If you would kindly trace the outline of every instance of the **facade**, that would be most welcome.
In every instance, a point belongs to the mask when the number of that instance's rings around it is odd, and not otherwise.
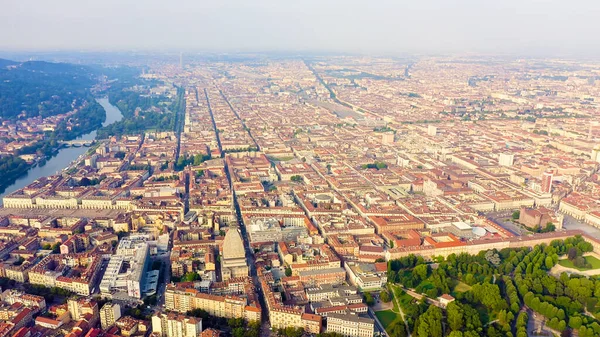
[[[42,285],[48,287],[57,287],[68,290],[83,296],[91,295],[92,286],[96,281],[99,274],[101,264],[99,255],[95,255],[91,253],[82,253],[80,254],[54,254],[46,256],[31,269],[28,274],[30,283]]]
[[[110,259],[100,285],[100,291],[104,294],[110,294],[114,292],[127,292],[128,296],[138,299],[142,297],[142,289],[144,289],[145,276],[149,261],[149,246],[145,239],[125,239],[120,241],[115,254]],[[128,266],[126,271],[122,273],[123,266]]]
[[[152,316],[152,332],[158,336],[163,337],[199,337],[202,331],[202,319],[200,318],[186,316],[173,313],[160,313]]]
[[[505,153],[501,153],[498,158],[498,161],[499,165],[508,167],[513,166],[514,160],[514,154]]]
[[[327,332],[331,332],[338,333],[344,336],[353,337],[373,337],[374,333],[374,320],[369,318],[359,316],[348,311],[345,313],[330,313],[327,317]]]
[[[12,289],[8,289],[1,293],[0,297],[2,301],[11,304],[17,303],[21,303],[28,307],[36,307],[43,311],[46,307],[46,303],[44,297],[40,296],[33,295],[25,293]]]
[[[168,285],[165,294],[165,305],[166,309],[182,313],[195,309],[201,309],[207,311],[211,316],[230,318],[243,318],[249,321],[261,321],[260,308],[249,305],[247,299],[237,296],[232,295],[222,296],[204,293],[192,288],[179,288],[174,285]]]
[[[89,299],[83,298],[72,298],[67,300],[67,307],[73,321],[77,321],[86,315],[90,314],[92,318],[89,322],[94,323],[90,325],[95,325],[99,318],[99,313],[98,304],[94,301]]]
[[[552,189],[553,173],[549,171],[547,171],[542,174],[541,179],[541,192],[544,193],[550,193]]]
[[[106,303],[100,310],[100,321],[102,329],[107,329],[115,324],[117,320],[121,317],[121,309],[119,304],[115,303]]]
[[[347,271],[349,282],[363,291],[366,290],[378,290],[385,286],[387,282],[387,272],[382,270],[382,271],[377,270],[373,264],[367,263],[345,262],[344,267]]]
[[[553,210],[544,207],[540,207],[536,209],[521,208],[519,215],[519,222],[524,225],[530,228],[533,228],[537,226],[541,228],[545,228],[548,223],[554,224],[557,229],[561,229],[563,222],[563,216],[555,213]]]

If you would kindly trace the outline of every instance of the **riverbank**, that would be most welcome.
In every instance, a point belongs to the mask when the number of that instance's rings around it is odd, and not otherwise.
[[[27,168],[18,176],[7,181],[12,181],[6,185],[0,196],[0,204],[3,197],[30,184],[39,178],[59,173],[65,168],[69,166],[72,162],[77,160],[88,151],[89,147],[70,147],[56,146],[53,150],[53,152],[45,157],[45,164],[42,159],[36,163],[28,164]],[[105,97],[96,99],[96,102],[104,108],[105,114],[105,119],[101,126],[103,127],[119,121],[124,117],[117,107],[109,103],[108,98]],[[75,140],[92,140],[96,139],[96,134],[98,127],[90,132],[75,137]]]

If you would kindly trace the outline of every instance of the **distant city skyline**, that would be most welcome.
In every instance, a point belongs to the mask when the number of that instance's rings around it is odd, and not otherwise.
[[[568,2],[555,0],[497,1],[374,1],[278,1],[270,0],[248,1],[234,0],[217,2],[180,0],[168,2],[151,0],[141,2],[113,0],[93,1],[60,0],[51,2],[35,0],[31,1],[8,1],[0,6],[0,50],[11,51],[85,50],[90,51],[163,50],[239,52],[274,51],[303,52],[331,52],[369,54],[442,53],[473,53],[548,56],[600,56],[599,38],[594,33],[600,31],[600,24],[596,19],[600,14],[600,3],[589,1]]]

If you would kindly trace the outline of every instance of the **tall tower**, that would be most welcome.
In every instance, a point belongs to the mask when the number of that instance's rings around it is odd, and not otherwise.
[[[180,58],[179,63],[180,69],[183,69],[183,52],[180,52]]]
[[[102,329],[107,329],[115,324],[115,323],[121,316],[121,309],[119,304],[115,303],[106,303],[100,310],[100,320]]]
[[[595,161],[599,163],[600,163],[600,145],[596,145],[592,150],[591,153],[591,160]]]
[[[541,192],[544,193],[549,193],[551,192],[553,177],[553,172],[551,171],[546,171],[542,174],[541,181]]]

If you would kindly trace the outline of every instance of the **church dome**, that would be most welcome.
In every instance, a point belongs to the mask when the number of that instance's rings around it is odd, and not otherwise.
[[[243,241],[240,234],[239,230],[236,228],[231,228],[226,233],[223,245],[223,259],[232,259],[245,258],[245,251]]]

